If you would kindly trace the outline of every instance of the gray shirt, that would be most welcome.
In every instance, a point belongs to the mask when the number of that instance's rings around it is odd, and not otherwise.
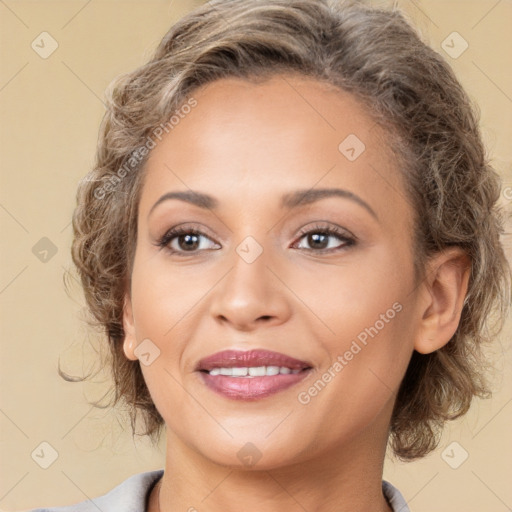
[[[163,474],[163,469],[149,472],[141,473],[132,476],[123,482],[106,494],[92,500],[87,500],[75,505],[60,507],[34,509],[28,512],[98,512],[99,509],[102,512],[145,512],[149,494],[153,487]],[[382,485],[383,493],[394,512],[411,512],[400,491],[387,481],[383,480]]]

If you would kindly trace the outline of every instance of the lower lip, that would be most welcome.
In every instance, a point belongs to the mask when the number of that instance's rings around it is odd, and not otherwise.
[[[295,385],[301,381],[310,373],[311,369],[305,369],[298,373],[294,374],[281,374],[269,376],[247,378],[241,377],[234,377],[219,375],[213,376],[206,372],[199,372],[204,383],[212,390],[225,397],[236,400],[256,400],[264,398],[289,388]]]

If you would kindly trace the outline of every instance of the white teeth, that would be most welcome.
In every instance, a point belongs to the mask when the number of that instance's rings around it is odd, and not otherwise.
[[[239,377],[246,376],[248,371],[248,368],[244,367],[233,367],[232,370],[232,375],[236,377]]]
[[[251,377],[258,376],[265,376],[266,374],[266,370],[265,366],[262,366],[258,367],[252,367],[248,368],[248,369],[249,376],[253,376]]]
[[[270,366],[266,367],[266,375],[275,375],[279,374],[280,368],[281,367],[275,366]]]
[[[271,366],[260,366],[258,367],[240,367],[218,368],[210,369],[209,374],[213,376],[221,375],[225,376],[242,377],[250,378],[252,377],[271,376],[281,374],[296,374],[300,372],[300,369],[291,369],[287,367]]]

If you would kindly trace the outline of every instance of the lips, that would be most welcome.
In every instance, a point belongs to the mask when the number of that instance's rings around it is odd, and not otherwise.
[[[296,385],[306,378],[314,370],[309,362],[296,359],[281,353],[263,350],[238,351],[234,350],[226,350],[204,358],[198,364],[196,370],[202,382],[210,389],[216,393],[228,399],[250,401],[259,400],[273,395]]]
[[[197,371],[209,371],[215,368],[256,367],[268,366],[285,367],[294,370],[301,370],[309,368],[312,366],[309,362],[296,359],[281,353],[264,350],[252,350],[246,351],[230,350],[226,350],[214,354],[200,360],[196,368]]]

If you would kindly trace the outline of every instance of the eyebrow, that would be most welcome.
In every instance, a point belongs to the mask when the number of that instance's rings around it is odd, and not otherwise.
[[[194,191],[181,191],[179,192],[169,192],[161,196],[152,207],[148,215],[148,218],[156,207],[163,202],[172,199],[176,199],[181,200],[205,209],[216,209],[219,203],[215,198],[207,194]]]
[[[370,205],[357,195],[347,190],[336,188],[327,188],[323,189],[310,189],[298,190],[284,195],[282,199],[282,206],[289,209],[309,204],[325,198],[334,197],[340,197],[351,200],[364,208],[376,219],[378,219],[377,215]]]
[[[307,205],[325,198],[334,197],[339,197],[351,200],[366,209],[374,218],[378,220],[378,216],[368,203],[357,195],[347,190],[336,188],[326,188],[322,189],[309,189],[297,190],[282,196],[281,203],[281,208],[291,209]],[[148,217],[158,205],[168,200],[175,199],[184,201],[204,209],[215,210],[219,205],[219,201],[213,197],[207,194],[195,191],[177,191],[175,192],[169,192],[161,196],[155,203],[150,210]]]

